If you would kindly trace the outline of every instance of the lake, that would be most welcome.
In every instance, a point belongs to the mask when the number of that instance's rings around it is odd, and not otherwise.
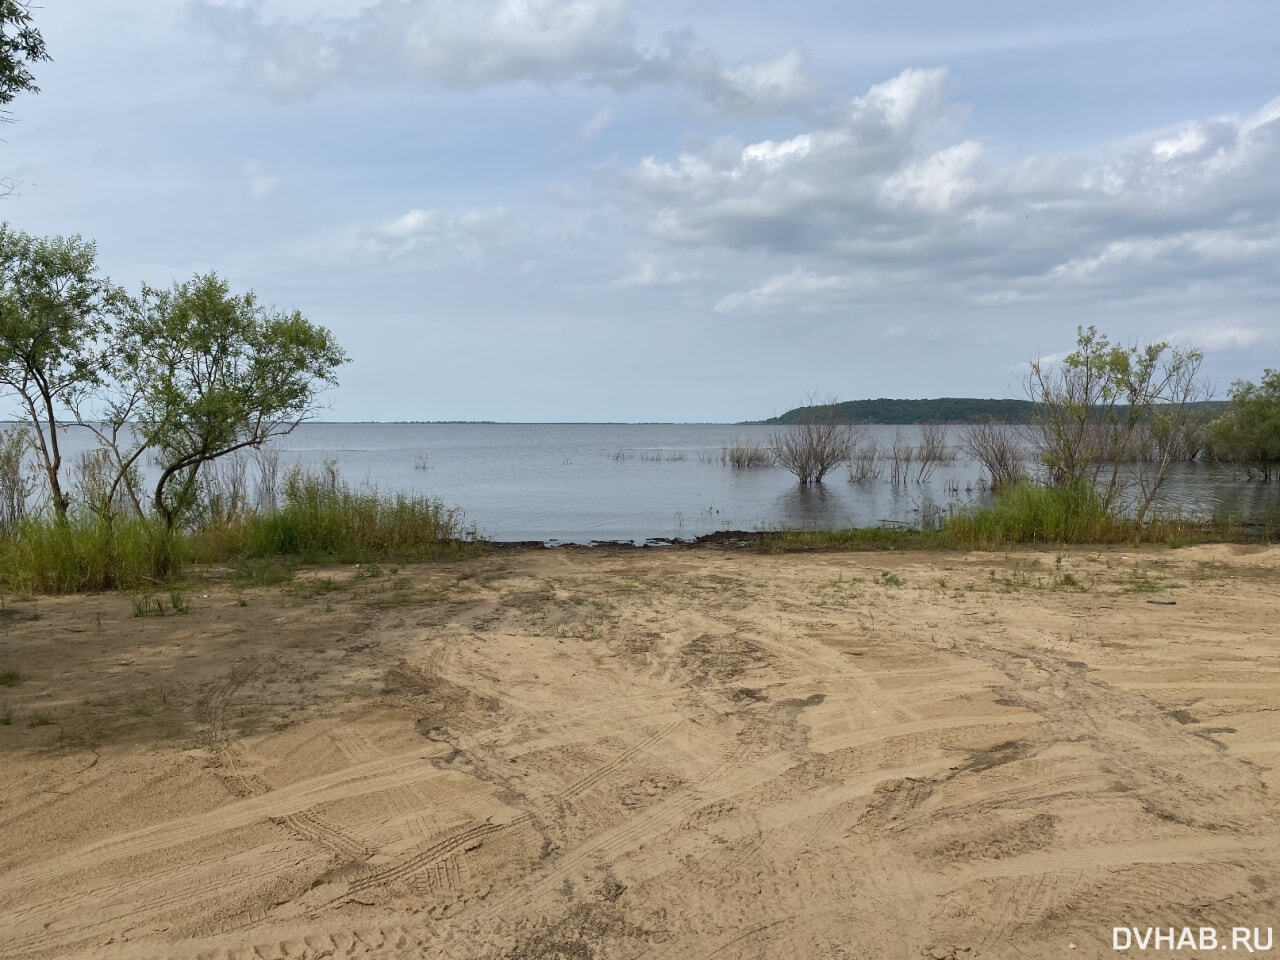
[[[704,424],[306,423],[270,445],[279,451],[280,475],[294,465],[316,470],[331,460],[351,484],[430,495],[462,510],[479,535],[493,540],[580,543],[695,537],[724,530],[805,529],[891,524],[915,526],[951,509],[991,502],[978,465],[961,454],[938,467],[928,481],[894,486],[886,479],[850,484],[844,466],[832,471],[822,485],[801,489],[791,474],[779,468],[736,470],[722,463],[722,450],[740,441],[766,443],[778,428],[756,425]],[[1246,483],[1229,468],[1199,463],[1174,465],[1162,497],[1163,508],[1199,517],[1231,514],[1248,518],[1280,508],[1280,484]],[[863,426],[865,439],[885,449],[899,436],[906,442],[919,443],[919,426]],[[89,447],[88,431],[70,428],[62,446],[69,477],[78,454]],[[958,453],[964,427],[946,427],[948,444]]]
[[[307,423],[278,441],[282,469],[295,462],[311,468],[333,459],[346,479],[387,490],[426,493],[462,509],[479,534],[490,539],[578,543],[606,540],[642,542],[651,538],[689,538],[724,530],[794,529],[918,523],[935,512],[987,501],[978,465],[962,456],[939,467],[927,482],[894,487],[886,480],[850,484],[842,466],[817,487],[800,488],[790,473],[780,469],[735,470],[721,463],[721,450],[739,440],[766,442],[776,428],[753,425],[695,424],[543,424]],[[1207,464],[1176,464],[1163,497],[1164,508],[1203,517],[1229,513],[1249,517],[1280,507],[1280,486],[1242,482],[1231,470]],[[919,427],[869,426],[865,435],[885,448],[901,430],[902,438],[918,442]],[[949,427],[947,440],[958,447],[963,427]]]

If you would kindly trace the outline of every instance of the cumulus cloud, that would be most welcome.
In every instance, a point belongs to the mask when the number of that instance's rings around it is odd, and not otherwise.
[[[474,88],[519,81],[554,83],[579,81],[626,89],[645,83],[672,83],[687,86],[710,104],[732,112],[765,113],[788,109],[811,98],[816,92],[802,48],[791,48],[774,60],[729,66],[688,31],[670,31],[654,50],[639,47],[629,0],[380,0],[351,12],[301,15],[285,12],[269,15],[262,4],[192,0],[187,9],[195,24],[232,48],[239,69],[273,96],[286,100],[310,97],[330,86],[414,82],[437,88]]]
[[[768,256],[777,275],[770,281],[720,295],[715,308],[723,312],[792,307],[800,295],[825,297],[829,302],[863,302],[877,290],[924,300],[997,308],[1020,304],[1116,301],[1138,298],[1175,298],[1192,284],[1228,283],[1261,296],[1280,279],[1280,131],[1280,97],[1252,113],[1205,118],[1096,150],[1090,155],[994,157],[980,140],[962,135],[964,110],[949,97],[944,69],[911,69],[850,99],[825,120],[784,138],[745,143],[725,139],[668,159],[649,155],[625,173],[621,186],[653,236],[670,244]]]

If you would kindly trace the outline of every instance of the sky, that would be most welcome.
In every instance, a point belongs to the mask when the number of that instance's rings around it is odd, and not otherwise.
[[[33,10],[54,62],[36,66],[40,94],[18,97],[0,143],[0,172],[16,184],[0,215],[28,233],[94,238],[103,272],[131,290],[216,271],[234,287],[331,328],[352,357],[319,414],[327,420],[732,421],[767,417],[817,397],[1020,396],[1028,360],[1068,353],[1078,325],[1094,325],[1121,343],[1163,341],[1204,351],[1204,372],[1218,394],[1280,363],[1280,5],[1272,0],[959,4],[949,0],[878,2],[711,0],[258,0],[73,0]]]

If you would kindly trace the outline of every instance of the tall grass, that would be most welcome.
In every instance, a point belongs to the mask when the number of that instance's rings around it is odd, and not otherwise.
[[[184,538],[167,534],[162,523],[144,518],[121,518],[111,525],[96,515],[70,516],[65,522],[42,516],[24,518],[0,540],[0,585],[9,593],[56,593],[119,588],[130,589],[163,580],[187,558],[189,551]]]
[[[937,526],[920,529],[887,526],[826,531],[778,531],[762,535],[761,546],[774,552],[811,549],[863,550],[890,549],[946,549],[969,550],[998,549],[1022,544],[1117,543],[1161,543],[1174,546],[1203,542],[1274,542],[1280,534],[1280,515],[1270,515],[1248,526],[1233,518],[1208,522],[1169,516],[1151,518],[1142,523],[1107,512],[1101,496],[1085,482],[1069,487],[1037,486],[1023,482],[1000,492],[993,507],[953,513]]]
[[[251,557],[286,555],[307,561],[328,560],[347,562],[370,559],[424,560],[463,555],[474,550],[475,531],[464,527],[462,512],[445,507],[439,499],[402,493],[384,494],[373,488],[353,488],[343,480],[331,463],[318,472],[294,470],[285,478],[279,510],[248,515],[240,525],[206,532],[204,543],[216,542],[216,533],[230,532],[231,542],[222,545],[219,552]]]
[[[12,593],[54,593],[110,589],[132,589],[173,579],[190,562],[234,564],[274,556],[307,562],[379,560],[415,561],[466,556],[480,549],[473,530],[464,526],[462,514],[429,497],[382,493],[373,488],[350,488],[331,463],[319,472],[294,471],[285,478],[279,507],[256,511],[246,507],[245,487],[235,469],[215,482],[205,495],[212,495],[193,527],[168,532],[160,520],[132,515],[100,515],[87,510],[60,521],[47,512],[22,518],[0,536],[0,589]]]
[[[1023,483],[1014,485],[1000,494],[992,507],[953,516],[947,521],[946,530],[958,544],[981,546],[1006,544],[1048,542],[1058,543],[1081,542],[1105,542],[1124,538],[1122,532],[1128,526],[1117,522],[1105,508],[1101,498],[1089,484],[1081,483],[1068,487],[1046,487]]]
[[[773,452],[769,447],[757,441],[743,440],[736,440],[732,446],[722,448],[721,455],[721,463],[736,469],[761,469],[773,466],[774,462]]]

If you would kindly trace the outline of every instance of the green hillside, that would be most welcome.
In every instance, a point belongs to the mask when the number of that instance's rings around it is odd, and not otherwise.
[[[932,422],[965,424],[991,421],[1007,423],[1027,423],[1033,421],[1038,405],[1028,400],[1007,399],[943,398],[913,400],[882,398],[841,402],[834,405],[837,422],[873,424],[911,424]],[[794,408],[775,418],[748,422],[770,424],[793,424],[827,418],[828,406]],[[1224,405],[1224,401],[1207,401],[1193,406],[1204,408],[1211,415]]]
[[[913,400],[881,398],[840,402],[834,405],[836,418],[839,422],[882,424],[910,424],[928,422],[955,423],[975,423],[989,420],[1011,423],[1025,423],[1032,419],[1037,405],[1027,400],[1005,399],[945,398]],[[814,419],[826,419],[828,406],[795,408],[777,417],[759,421],[766,424],[792,424]]]

